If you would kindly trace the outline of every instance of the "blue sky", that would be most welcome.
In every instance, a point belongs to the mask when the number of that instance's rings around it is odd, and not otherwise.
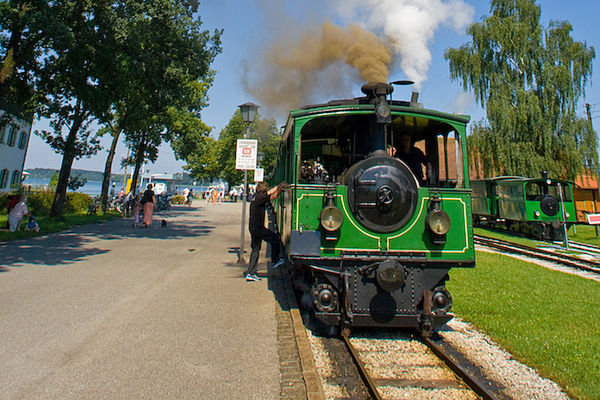
[[[209,90],[210,104],[202,113],[202,120],[213,128],[212,135],[216,137],[227,124],[239,104],[251,101],[260,104],[259,100],[243,88],[241,75],[243,68],[256,69],[262,58],[261,51],[276,38],[310,25],[320,26],[323,21],[328,20],[342,27],[351,22],[359,22],[345,16],[336,5],[350,3],[346,1],[305,0],[301,1],[286,0],[201,0],[199,12],[205,29],[223,28],[223,51],[215,60],[213,67],[217,72],[213,87]],[[443,111],[465,113],[472,116],[472,121],[482,120],[484,111],[465,95],[459,83],[450,81],[447,61],[443,57],[444,49],[451,47],[457,47],[470,40],[463,27],[459,32],[449,26],[441,25],[436,29],[429,46],[431,61],[426,80],[420,86],[420,100],[426,107]],[[584,102],[592,104],[593,121],[597,131],[600,127],[600,31],[595,16],[600,15],[600,1],[575,0],[567,3],[563,0],[543,0],[538,2],[542,9],[542,18],[544,27],[551,20],[568,20],[574,27],[572,34],[575,40],[584,41],[595,49],[597,54],[594,64],[591,82],[586,89],[586,96],[578,112],[585,116]],[[31,136],[25,168],[43,167],[59,169],[61,160],[38,136]],[[168,145],[162,145],[157,163],[146,166],[152,173],[175,172],[181,171],[182,162],[175,159]],[[102,142],[105,148],[93,157],[75,161],[73,168],[103,171],[109,140]],[[318,94],[310,99],[316,102],[361,95],[358,81],[339,93]],[[473,22],[477,22],[489,12],[489,1],[462,0],[473,8]],[[275,118],[280,126],[285,123],[286,114],[263,105],[259,111],[266,117]],[[393,65],[388,80],[406,79],[406,75],[398,65]],[[126,152],[125,146],[121,144],[113,165],[113,173],[119,173],[119,162]],[[397,87],[393,98],[408,98],[412,89]],[[33,129],[45,129],[48,122],[36,121]],[[459,0],[430,0],[446,3]]]

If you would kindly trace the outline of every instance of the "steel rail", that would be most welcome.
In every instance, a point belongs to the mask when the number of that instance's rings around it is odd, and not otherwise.
[[[600,263],[581,259],[540,249],[536,249],[531,247],[496,239],[489,238],[473,235],[475,244],[485,245],[494,248],[511,252],[530,256],[535,258],[558,263],[590,272],[600,273]]]
[[[496,400],[497,398],[486,386],[486,385],[470,374],[451,357],[444,351],[444,349],[429,338],[421,338],[421,341],[439,358],[460,378],[461,378],[466,385],[484,400]]]
[[[461,379],[468,388],[474,392],[484,400],[496,400],[499,398],[492,393],[488,387],[471,374],[451,357],[444,349],[429,338],[421,338],[421,341],[431,350],[434,355],[444,362],[445,365],[452,370],[457,377]],[[377,388],[378,386],[371,377],[367,370],[357,351],[350,342],[348,336],[341,336],[351,356],[357,367],[359,373],[371,397],[378,400],[383,399]]]
[[[372,399],[383,400],[379,392],[375,383],[371,378],[362,361],[358,353],[354,347],[350,342],[348,336],[341,336],[356,365],[359,373],[362,378],[368,392]]]
[[[586,251],[595,254],[600,254],[600,247],[598,246],[593,245],[569,240],[569,246],[577,249],[580,250]],[[556,240],[552,243],[557,244]]]

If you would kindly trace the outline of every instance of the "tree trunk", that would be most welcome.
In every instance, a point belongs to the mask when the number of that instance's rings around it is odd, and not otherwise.
[[[101,195],[100,201],[102,206],[102,210],[106,212],[107,204],[108,194],[110,182],[110,178],[112,173],[112,165],[117,146],[121,131],[120,129],[116,130],[113,129],[113,138],[111,146],[106,161],[103,179]]]
[[[75,144],[78,132],[84,120],[83,113],[80,108],[82,103],[78,100],[75,110],[75,114],[72,123],[65,145],[63,152],[63,158],[55,195],[51,209],[50,216],[54,218],[61,216],[63,212],[64,205],[66,198],[66,193],[70,176],[72,165],[76,156],[75,151]]]
[[[137,189],[137,181],[138,181],[141,164],[143,163],[144,159],[146,144],[145,140],[146,140],[145,134],[143,134],[138,147],[136,151],[136,162],[134,172],[132,179],[131,188],[133,190]],[[142,173],[143,175],[143,170]]]

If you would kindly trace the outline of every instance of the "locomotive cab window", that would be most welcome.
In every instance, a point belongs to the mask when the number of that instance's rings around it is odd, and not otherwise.
[[[526,182],[525,189],[526,199],[529,201],[539,201],[543,196],[548,195],[560,200],[560,195],[557,182],[552,182],[549,186],[545,181]],[[572,194],[571,189],[568,184],[561,184],[561,190],[563,194],[563,201],[568,202],[572,202]]]
[[[462,147],[459,135],[451,125],[421,116],[394,115],[392,124],[386,125],[376,124],[371,113],[346,115],[340,114],[314,118],[305,124],[300,133],[300,152],[298,177],[299,183],[337,183],[344,184],[344,176],[353,165],[371,156],[385,154],[400,159],[409,167],[421,187],[464,187]]]

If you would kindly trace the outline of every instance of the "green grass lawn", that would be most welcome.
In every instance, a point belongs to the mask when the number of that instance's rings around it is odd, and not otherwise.
[[[52,219],[48,217],[41,216],[36,219],[40,228],[39,232],[24,231],[10,232],[6,230],[0,230],[0,241],[12,240],[43,235],[50,233],[66,230],[74,226],[104,221],[116,218],[122,215],[114,211],[113,211],[102,215],[72,214],[67,214],[59,219]],[[7,215],[0,215],[0,228],[5,228],[7,220]],[[27,220],[26,216],[21,227],[23,230]]]
[[[573,233],[574,230],[572,226],[568,232],[568,239],[575,241],[600,246],[600,238],[596,237],[596,231],[594,226],[586,225],[576,225],[575,228],[576,233]],[[600,225],[598,229],[600,235]]]
[[[456,314],[484,331],[521,361],[538,370],[542,375],[555,381],[573,397],[583,399],[600,399],[600,283],[575,276],[551,270],[501,255],[477,252],[477,265],[475,269],[452,269],[447,287],[453,296],[453,310]]]

